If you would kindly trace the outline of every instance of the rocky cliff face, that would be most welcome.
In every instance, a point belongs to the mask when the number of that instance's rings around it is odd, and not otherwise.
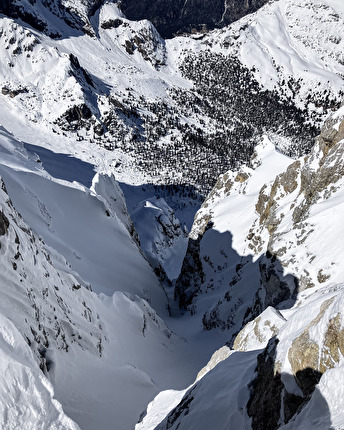
[[[274,150],[273,145],[266,139],[256,150],[250,167],[245,166],[238,172],[229,172],[219,178],[218,182],[196,215],[189,239],[189,245],[180,276],[176,283],[176,297],[181,308],[190,310],[194,314],[203,313],[202,322],[204,329],[209,330],[219,328],[226,330],[233,336],[247,322],[258,315],[268,306],[276,306],[280,303],[289,299],[293,300],[298,287],[298,281],[293,275],[284,275],[281,261],[269,252],[267,248],[253,255],[244,238],[250,234],[251,224],[254,220],[254,202],[259,193],[261,175],[265,175],[267,169],[264,164],[273,162],[274,166],[269,173],[273,177],[275,172],[293,162]],[[256,237],[252,234],[251,241],[256,242]],[[207,308],[202,302],[208,303]]]
[[[310,155],[294,161],[281,158],[277,162],[285,165],[285,170],[270,181],[261,182],[264,169],[273,153],[269,155],[268,144],[258,147],[251,161],[251,167],[244,167],[239,173],[229,172],[222,176],[196,216],[190,236],[190,243],[184,269],[177,282],[176,294],[182,307],[197,307],[198,297],[211,290],[226,289],[222,299],[216,296],[214,307],[205,313],[203,321],[207,328],[229,325],[220,323],[220,315],[224,316],[224,303],[232,301],[233,292],[247,275],[248,268],[256,274],[258,281],[256,289],[257,293],[250,310],[258,315],[267,305],[275,306],[288,299],[294,300],[300,292],[310,287],[326,285],[330,282],[340,282],[342,274],[341,265],[342,252],[335,245],[336,253],[331,252],[331,248],[336,241],[336,235],[343,231],[338,212],[341,207],[344,180],[342,131],[344,113],[342,107],[337,113],[328,119]],[[222,265],[216,255],[215,247],[210,242],[210,235],[221,237],[227,236],[232,241],[223,246]],[[193,271],[188,270],[186,263],[191,260],[200,262]],[[318,248],[319,240],[322,244],[322,250]]]
[[[244,325],[231,344],[231,349],[219,350],[199,375],[200,379],[189,388],[156,429],[187,429],[193,426],[204,429],[212,423],[218,429],[236,427],[258,430],[343,428],[341,388],[338,382],[344,373],[343,284],[344,275],[341,262],[344,256],[341,241],[343,230],[341,218],[344,198],[343,157],[343,136],[344,112],[342,107],[326,123],[310,155],[285,164],[282,172],[262,185],[263,173],[276,163],[275,155],[267,142],[257,148],[250,167],[242,168],[239,173],[230,172],[222,177],[196,216],[190,240],[199,244],[189,251],[186,261],[200,261],[199,272],[183,273],[177,283],[180,292],[185,281],[185,296],[178,294],[180,299],[189,298],[182,303],[196,315],[205,309],[204,303],[216,303],[202,317],[205,329],[228,328],[229,339],[233,329],[228,320]],[[250,288],[256,288],[252,303],[243,317],[240,305],[234,306],[233,299],[238,298],[237,284],[243,298],[249,279],[250,272],[259,279],[255,285],[251,280]],[[229,283],[223,272],[224,265],[216,251],[220,246],[226,254],[225,258],[228,277],[235,273],[230,267],[238,256],[231,249],[241,254],[241,263],[236,265],[236,274]],[[227,230],[232,232],[226,249],[218,237]],[[294,290],[285,278],[287,273],[293,273]],[[215,243],[209,240],[211,233],[217,239]],[[209,275],[213,281],[213,288],[209,288]],[[246,325],[244,319],[252,319]]]
[[[250,248],[255,252],[261,252],[265,247],[274,255],[281,260],[283,266],[294,273],[299,280],[299,290],[301,291],[309,287],[340,279],[337,274],[336,268],[340,265],[339,254],[330,252],[321,254],[315,245],[316,241],[314,236],[321,237],[319,229],[327,229],[331,233],[323,238],[323,246],[330,248],[335,242],[335,231],[340,235],[341,227],[337,222],[334,207],[341,206],[340,200],[343,190],[343,177],[344,173],[343,164],[343,109],[341,108],[336,114],[328,119],[310,155],[294,162],[285,172],[276,177],[275,181],[260,191],[256,207],[259,217],[248,239]],[[297,254],[301,247],[311,263],[312,271],[298,263]],[[322,223],[319,218],[321,212],[325,218]],[[255,243],[254,238],[260,238]]]
[[[293,420],[287,428],[293,428],[303,422],[306,410],[313,407],[311,400],[318,396],[321,386],[319,382],[324,374],[334,368],[341,369],[340,362],[343,352],[342,317],[338,307],[342,300],[342,285],[338,285],[334,288],[323,290],[321,295],[314,294],[307,304],[299,309],[284,325],[276,337],[272,338],[264,352],[258,355],[255,379],[252,386],[252,396],[247,406],[248,415],[252,418],[252,429],[275,429]],[[328,411],[325,417],[316,425],[325,425],[326,420],[329,426]],[[301,318],[305,319],[301,323]],[[332,384],[336,383],[333,379]]]
[[[344,391],[338,381],[344,371],[342,363],[343,353],[342,315],[343,283],[313,293],[291,311],[276,312],[273,308],[268,308],[257,318],[246,325],[236,338],[233,349],[224,347],[215,353],[205,368],[200,373],[196,382],[186,392],[161,423],[154,428],[161,430],[168,429],[208,428],[211,423],[216,423],[216,428],[222,430],[237,425],[244,429],[265,429],[274,430],[280,428],[291,430],[316,428],[320,430],[326,428],[340,429],[343,422],[341,415],[342,400],[337,397]]]

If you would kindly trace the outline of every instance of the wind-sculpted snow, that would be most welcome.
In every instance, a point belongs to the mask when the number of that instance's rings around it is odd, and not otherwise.
[[[29,346],[16,326],[13,322],[13,316],[9,319],[1,314],[0,321],[0,373],[1,377],[0,404],[0,411],[1,415],[0,422],[1,428],[5,429],[24,428],[32,428],[64,430],[79,430],[78,425],[68,418],[63,411],[61,404],[54,399],[54,391],[52,385],[37,366]]]
[[[157,310],[164,299],[164,294],[148,264],[144,259],[125,226],[119,220],[116,213],[112,213],[111,208],[85,188],[76,184],[72,186],[54,179],[45,174],[41,175],[20,168],[15,171],[2,165],[1,173],[5,180],[8,191],[14,203],[24,218],[44,239],[48,245],[61,253],[84,279],[91,284],[94,291],[110,293],[116,290],[120,290],[143,296],[145,291],[150,293],[146,296],[152,303],[156,301]],[[36,163],[32,161],[32,169],[37,170]],[[129,268],[134,264],[136,268],[134,273]],[[117,241],[121,243],[122,247],[115,246]]]
[[[55,153],[47,149],[35,145],[25,144],[25,148],[30,152],[37,155],[37,162],[41,162],[45,170],[52,176],[56,178],[71,182],[78,182],[88,188],[90,188],[95,175],[94,166],[88,163],[86,163],[78,159],[66,154],[61,154]]]

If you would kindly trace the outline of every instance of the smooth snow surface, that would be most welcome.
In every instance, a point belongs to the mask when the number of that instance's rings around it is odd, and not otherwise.
[[[93,178],[95,174],[94,167],[92,164],[84,162],[77,158],[64,154],[59,154],[36,145],[24,144],[25,149],[38,156],[37,162],[42,162],[43,168],[53,177],[71,182],[77,181],[88,188],[91,187]]]

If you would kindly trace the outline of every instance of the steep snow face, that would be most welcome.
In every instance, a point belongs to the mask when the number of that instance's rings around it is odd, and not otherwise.
[[[93,178],[92,182],[91,191],[96,195],[99,200],[103,201],[106,208],[106,213],[116,215],[123,224],[137,243],[139,246],[139,239],[132,220],[129,214],[125,198],[121,189],[113,174],[110,175],[97,173]]]
[[[158,430],[167,429],[188,429],[192,430],[201,429],[205,429],[213,427],[217,429],[222,430],[232,427],[243,429],[251,429],[250,421],[245,408],[250,395],[248,385],[252,377],[256,363],[256,351],[252,352],[238,352],[231,355],[228,359],[221,363],[214,369],[186,392],[181,400],[161,423],[157,425],[149,415],[146,418],[147,426],[136,426],[137,429],[154,429]],[[160,407],[166,407],[166,403],[171,399],[162,397]],[[180,393],[174,393],[177,400]],[[148,425],[151,418],[153,426]]]
[[[59,429],[78,430],[79,426],[66,416],[62,409],[61,405],[54,397],[54,392],[51,384],[38,367],[34,359],[31,351],[28,345],[23,338],[22,334],[11,320],[2,315],[0,316],[0,326],[1,338],[0,345],[1,389],[0,394],[1,404],[0,408],[1,412],[0,424],[3,429],[18,428],[18,427],[25,428]]]
[[[191,346],[171,332],[156,311],[163,316],[168,315],[166,294],[127,229],[132,227],[123,197],[113,177],[96,174],[90,189],[80,183],[52,177],[62,160],[50,151],[39,151],[39,157],[2,128],[0,138],[2,188],[0,193],[1,291],[1,332],[4,339],[0,350],[4,366],[9,363],[9,372],[0,391],[4,421],[2,427],[6,429],[26,418],[33,427],[79,428],[62,412],[61,403],[66,414],[78,423],[82,429],[109,428],[115,421],[120,429],[132,428],[146,405],[159,391],[172,387],[179,390],[186,381],[191,381],[200,358],[192,358]],[[79,162],[77,176],[84,179],[90,171],[90,166]],[[90,286],[98,292],[109,293],[97,295],[90,290]],[[18,205],[23,219],[13,206]],[[46,162],[51,174],[43,169]],[[66,157],[66,174],[70,174]]]
[[[2,159],[0,168],[1,174],[5,180],[8,192],[14,204],[24,218],[44,239],[47,245],[61,253],[83,279],[89,283],[96,292],[113,293],[116,289],[148,298],[160,311],[164,309],[164,292],[128,231],[116,214],[117,207],[106,202],[110,197],[107,193],[103,198],[81,185],[55,179],[44,171],[35,160],[35,153],[27,152],[3,131],[3,141],[7,151],[12,152]],[[93,190],[105,191],[105,187],[101,187],[99,181],[95,180]],[[55,154],[50,151],[50,160],[53,164]],[[116,195],[116,188],[112,187],[112,193]],[[20,154],[17,156],[10,155],[16,152]],[[130,270],[134,265],[135,271]],[[10,162],[11,168],[7,167]]]
[[[66,350],[74,343],[79,349],[87,348],[93,356],[99,356],[98,346],[102,341],[102,333],[94,323],[96,319],[93,310],[87,307],[84,294],[78,291],[80,285],[74,277],[53,268],[49,255],[40,240],[33,233],[14,209],[6,191],[4,183],[1,178],[0,204],[1,208],[0,216],[1,274],[0,284],[1,288],[0,333],[1,377],[1,428],[8,429],[17,427],[69,429],[79,429],[77,425],[64,414],[61,404],[54,398],[54,390],[46,376],[48,368],[54,364],[48,357],[48,349],[57,349]],[[94,338],[89,339],[90,332]]]

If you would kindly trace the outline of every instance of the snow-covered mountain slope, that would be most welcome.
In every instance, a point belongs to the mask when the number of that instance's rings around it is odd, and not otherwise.
[[[202,319],[205,330],[220,328],[228,331],[229,345],[233,348],[218,354],[220,359],[213,358],[217,366],[209,364],[194,384],[185,391],[161,393],[148,408],[146,416],[136,429],[206,429],[212,426],[216,428],[289,429],[341,429],[343,425],[343,399],[339,382],[343,371],[343,324],[342,309],[344,272],[342,268],[343,250],[340,242],[343,235],[341,212],[343,180],[344,111],[342,107],[326,123],[310,155],[293,161],[280,154],[267,139],[256,149],[250,168],[245,166],[238,172],[229,172],[222,176],[196,216],[190,235],[188,252],[176,287],[180,304],[190,310],[194,319]]]
[[[3,299],[0,309],[4,341],[1,351],[5,364],[13,359],[13,380],[6,403],[7,384],[2,385],[5,430],[20,421],[30,395],[30,423],[65,428],[133,428],[145,406],[162,390],[171,390],[156,401],[153,409],[167,412],[176,406],[164,427],[199,425],[198,411],[212,409],[208,417],[222,427],[230,422],[243,426],[266,421],[258,412],[266,380],[275,372],[278,376],[271,386],[277,401],[272,403],[272,427],[292,418],[288,426],[296,426],[322,410],[325,425],[329,416],[321,400],[328,402],[333,426],[341,427],[341,404],[330,395],[335,377],[340,375],[342,323],[336,312],[341,306],[342,262],[340,210],[342,203],[342,109],[328,122],[311,154],[295,161],[282,153],[305,153],[327,114],[338,106],[343,94],[343,66],[341,59],[343,8],[338,0],[279,0],[221,31],[164,41],[149,21],[134,22],[127,19],[113,2],[39,1],[2,3],[0,35],[0,175],[4,183],[0,196],[1,212],[0,287]],[[176,291],[177,302],[189,311],[180,316],[156,276],[140,248],[139,240],[150,261],[158,262],[173,279],[183,256],[174,259],[174,251],[185,249],[183,222],[199,203],[199,196],[211,187],[219,174],[251,157],[256,142],[260,143],[249,166],[222,176],[196,217]],[[241,351],[218,354],[203,373],[228,354],[229,358],[196,382],[189,393],[173,392],[189,385],[214,350],[226,343]],[[263,349],[271,336],[278,335],[279,343],[272,340],[259,359],[257,348]],[[219,413],[208,400],[217,390]],[[312,395],[311,390],[321,373],[325,374]],[[310,350],[311,361],[303,360],[301,352]],[[320,36],[318,45],[314,43],[314,23]],[[229,382],[243,389],[227,392]],[[33,380],[33,392],[25,389],[28,379]],[[261,363],[272,363],[265,376]],[[303,370],[312,384],[304,386]],[[159,425],[147,415],[148,426]],[[124,198],[116,179],[124,183]],[[14,351],[5,346],[12,337]],[[305,406],[294,420],[295,409]],[[183,205],[194,202],[190,212]],[[128,212],[134,217],[138,236]],[[281,403],[287,408],[280,417]]]
[[[0,135],[2,188],[1,193],[1,260],[1,314],[3,342],[1,352],[3,357],[5,381],[0,392],[3,411],[2,428],[9,429],[25,420],[34,428],[79,428],[65,414],[72,418],[82,429],[111,428],[114,422],[121,429],[133,428],[145,406],[159,391],[170,387],[181,388],[186,380],[190,381],[207,354],[204,350],[199,356],[193,357],[193,347],[170,331],[160,316],[167,317],[167,298],[152,269],[142,255],[137,244],[128,231],[132,227],[121,192],[113,178],[96,173],[90,189],[80,183],[54,177],[52,172],[71,174],[75,163],[68,167],[68,157],[64,156],[65,170],[60,171],[61,161],[52,151],[41,151],[37,157],[31,145],[26,148],[3,128]],[[90,173],[90,166],[79,161],[76,177],[83,182]],[[45,163],[49,167],[50,175],[44,168]]]
[[[343,72],[343,65],[341,28],[344,16],[342,3],[334,0],[312,0],[306,3],[298,0],[275,1],[264,7],[257,13],[247,16],[230,27],[209,35],[208,43],[211,43],[216,50],[234,52],[247,67],[254,68],[254,73],[259,82],[263,83],[266,88],[275,88],[284,91],[286,96],[296,98],[297,103],[314,110],[323,110],[326,103],[314,103],[310,91],[322,98],[332,99],[334,93],[342,88],[341,76]],[[282,81],[286,81],[287,85],[281,85]]]
[[[61,253],[83,279],[89,283],[96,292],[112,293],[117,290],[125,291],[132,294],[146,295],[158,309],[164,301],[164,292],[128,231],[107,201],[121,198],[113,178],[96,175],[93,184],[93,192],[78,183],[67,183],[63,179],[57,180],[48,174],[35,159],[35,152],[27,151],[3,130],[3,145],[5,153],[0,162],[0,171],[12,201],[25,220],[45,241],[47,245]],[[106,191],[106,182],[110,182],[107,186],[115,197],[111,197],[107,194],[103,197],[94,193]],[[46,155],[54,165],[55,153],[46,151]],[[68,157],[64,157],[65,172],[67,171]],[[129,269],[135,265],[135,272]],[[121,247],[117,246],[116,242],[121,242]],[[86,171],[90,167],[85,165]]]
[[[0,395],[1,403],[1,427],[5,429],[16,428],[68,429],[75,430],[79,429],[78,425],[65,415],[61,405],[54,397],[53,387],[49,381],[38,367],[33,357],[32,351],[14,323],[8,318],[1,314],[1,344],[0,348],[1,364],[1,390]]]
[[[202,36],[182,37],[164,41],[149,21],[134,22],[125,18],[115,3],[89,2],[63,2],[60,11],[73,10],[88,25],[86,32],[55,11],[58,2],[47,3],[38,1],[33,3],[21,2],[21,9],[41,14],[49,25],[60,30],[59,38],[53,38],[30,27],[30,20],[16,18],[16,14],[1,18],[0,54],[3,59],[0,69],[1,105],[19,121],[27,121],[47,133],[46,145],[58,136],[69,145],[68,153],[77,152],[84,160],[83,143],[96,143],[110,151],[104,157],[116,172],[118,180],[132,173],[132,182],[160,183],[202,186],[208,192],[218,175],[237,163],[249,159],[257,138],[267,131],[274,133],[281,149],[294,155],[306,152],[326,115],[338,106],[343,90],[341,50],[343,21],[340,3],[313,0],[305,4],[296,0],[286,0],[269,3],[254,14],[243,18],[230,26]],[[11,120],[6,128],[12,132],[18,132]],[[326,14],[326,19],[320,19],[320,10]],[[314,36],[315,23],[318,32]]]
[[[13,0],[15,1],[4,0],[0,6],[0,13],[3,13],[14,18],[18,18],[29,24],[36,29],[45,33],[54,38],[61,37],[61,34],[80,33],[87,33],[94,36],[94,31],[90,21],[95,12],[104,2],[104,0],[54,0],[50,1],[40,0]]]

